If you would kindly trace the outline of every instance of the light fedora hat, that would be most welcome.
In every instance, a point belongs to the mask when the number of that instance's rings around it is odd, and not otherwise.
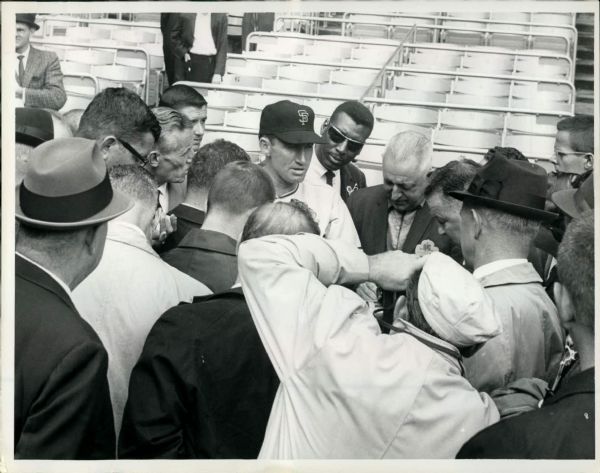
[[[32,152],[25,177],[16,190],[16,218],[25,225],[47,229],[64,230],[96,225],[109,220],[127,211],[133,206],[133,202],[121,192],[112,189],[105,162],[96,146],[95,141],[82,138],[62,138],[48,141],[35,148]]]

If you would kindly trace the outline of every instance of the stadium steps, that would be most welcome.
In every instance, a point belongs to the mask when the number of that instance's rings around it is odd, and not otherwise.
[[[593,94],[594,82],[594,15],[591,13],[579,13],[576,18],[576,26],[578,33],[578,43],[576,61],[575,83],[576,91],[576,103],[575,112],[579,114],[594,114],[594,98]]]

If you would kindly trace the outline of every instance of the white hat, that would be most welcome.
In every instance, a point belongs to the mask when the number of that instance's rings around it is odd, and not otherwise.
[[[439,337],[458,347],[465,347],[484,342],[500,333],[502,329],[492,303],[481,284],[470,273],[448,256],[441,253],[436,252],[429,255],[419,278],[418,293],[419,305],[425,319]]]

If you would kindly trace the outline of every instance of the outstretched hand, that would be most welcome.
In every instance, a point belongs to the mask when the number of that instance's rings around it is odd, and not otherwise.
[[[406,289],[410,277],[424,266],[427,256],[417,256],[413,254],[408,254],[401,251],[389,251],[380,254],[369,256],[369,281],[373,282],[383,289],[390,291],[401,291]]]

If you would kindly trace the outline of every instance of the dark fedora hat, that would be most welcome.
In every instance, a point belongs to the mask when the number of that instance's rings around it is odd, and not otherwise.
[[[547,173],[542,167],[526,161],[510,160],[503,157],[497,157],[478,170],[467,191],[453,191],[448,194],[462,201],[467,201],[480,206],[494,209],[527,218],[548,221],[556,219],[559,215],[544,210],[548,182]]]
[[[54,128],[52,116],[47,110],[36,108],[24,108],[20,107],[15,110],[16,119],[15,122],[16,142],[35,147],[54,138]]]
[[[94,225],[107,221],[129,210],[134,204],[127,196],[112,188],[105,163],[94,141],[82,138],[61,138],[44,142],[32,151],[24,179],[17,188],[16,203],[16,217],[23,224],[35,227],[53,230],[65,230]]]
[[[578,189],[571,189],[559,191],[552,194],[551,199],[560,210],[572,218],[578,218],[587,210],[594,208],[594,195],[593,174],[591,174],[581,185]]]
[[[37,30],[40,28],[38,24],[35,23],[36,15],[37,14],[18,14],[17,12],[16,17],[16,23],[24,23]]]

